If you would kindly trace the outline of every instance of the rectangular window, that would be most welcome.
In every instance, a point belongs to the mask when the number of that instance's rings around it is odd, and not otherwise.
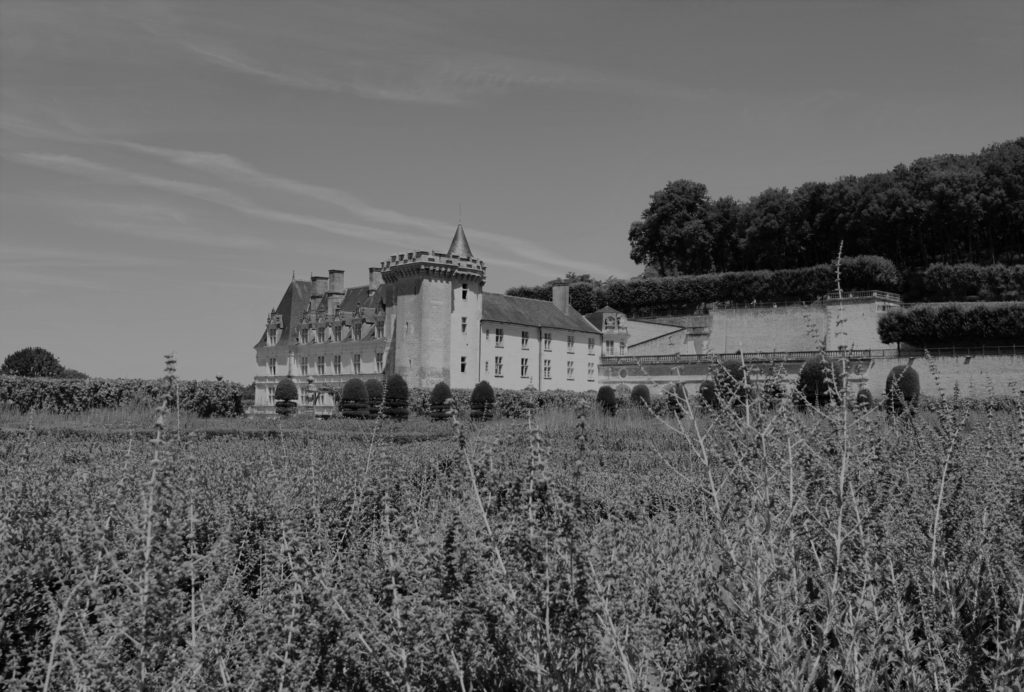
[[[485,360],[483,364],[484,366],[484,372],[487,373],[489,372],[489,361],[487,361]]]
[[[543,375],[544,379],[551,379],[551,359],[544,359],[543,364]]]
[[[610,340],[604,340],[604,354],[609,356],[614,355],[614,341]]]
[[[545,351],[551,351],[552,335],[550,332],[545,332],[543,335],[543,347]]]
[[[593,337],[589,337],[591,338],[588,338],[588,354],[593,355],[594,353],[595,344],[595,340]]]
[[[529,358],[521,358],[521,378],[529,378]]]
[[[361,358],[360,354],[353,354],[353,370],[354,374],[361,374]]]
[[[461,331],[463,334],[467,333],[468,323],[468,318],[466,317],[462,317],[461,320]]]
[[[335,355],[333,358],[333,374],[341,374],[342,370],[342,357],[339,355]]]
[[[307,335],[305,331],[303,330],[299,330],[299,343],[304,345],[307,341]]]
[[[317,328],[317,339],[318,343],[323,343],[326,341],[325,336],[325,328]]]
[[[462,299],[465,300],[468,298],[468,284],[463,282],[462,287]]]
[[[317,356],[317,375],[325,375],[325,356]]]
[[[503,377],[503,356],[496,356],[495,360],[494,377]]]
[[[521,345],[523,349],[528,348],[529,344],[529,333],[526,331],[521,331]]]
[[[268,371],[269,375],[276,375],[276,364],[277,366],[276,358],[270,358],[268,361]]]
[[[462,356],[461,358],[460,356],[460,372],[465,373],[467,368],[467,358],[466,356]]]
[[[312,327],[308,330],[308,334],[307,341],[310,343],[316,343],[316,330]]]
[[[574,379],[574,361],[570,360],[567,363],[567,379],[572,380]]]
[[[592,361],[588,362],[587,373],[587,377],[589,381],[593,381],[595,378],[595,365]]]
[[[382,373],[384,365],[384,353],[375,353],[375,365],[377,373]]]
[[[268,328],[266,335],[266,342],[268,346],[272,346],[276,344],[275,343],[276,330],[272,328]]]
[[[567,352],[570,353],[574,353],[574,349],[575,339],[574,335],[570,334],[566,336]]]
[[[503,348],[503,329],[499,328],[495,328],[495,348]]]
[[[618,344],[618,354],[622,355],[626,354],[627,350],[626,342],[621,340]]]
[[[374,339],[379,339],[383,338],[383,322],[374,322]]]
[[[308,357],[302,356],[300,362],[300,371],[302,375],[308,375]]]

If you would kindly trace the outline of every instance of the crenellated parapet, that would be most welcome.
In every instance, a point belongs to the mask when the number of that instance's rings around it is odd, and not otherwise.
[[[404,278],[421,278],[429,276],[440,279],[445,278],[454,280],[469,279],[483,281],[486,273],[486,264],[479,259],[454,256],[434,251],[419,251],[394,255],[381,263],[382,277],[385,283],[394,283]]]

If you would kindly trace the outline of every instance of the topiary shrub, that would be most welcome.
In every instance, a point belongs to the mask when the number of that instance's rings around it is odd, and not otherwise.
[[[599,388],[597,395],[597,402],[600,409],[604,414],[614,416],[617,409],[617,401],[614,389],[609,385],[604,385]]]
[[[861,387],[856,394],[856,407],[863,410],[871,409],[874,405],[874,400],[871,391],[865,387]]]
[[[367,389],[365,383],[360,378],[354,378],[345,382],[342,392],[340,406],[342,416],[348,418],[366,418],[369,414]]]
[[[381,413],[384,394],[384,386],[380,379],[370,379],[365,382],[367,397],[367,412],[370,417],[376,417]]]
[[[630,400],[633,405],[642,408],[649,409],[651,405],[651,395],[648,387],[644,384],[636,384],[633,388],[630,394]]]
[[[443,420],[447,420],[453,418],[455,414],[455,409],[451,389],[446,383],[442,381],[436,384],[431,393],[429,400],[429,410],[431,418],[436,421]]]
[[[290,377],[285,377],[280,380],[275,389],[275,410],[277,414],[286,417],[295,413],[297,409],[298,388]]]
[[[920,397],[920,378],[916,370],[909,364],[895,367],[887,375],[885,387],[885,403],[887,411],[893,414],[913,413]]]
[[[839,403],[845,380],[845,373],[841,372],[841,365],[819,354],[811,357],[803,365],[799,373],[797,386],[798,398],[798,404],[810,404],[816,406],[821,406]]]
[[[721,407],[721,401],[718,395],[718,387],[714,379],[710,378],[701,383],[699,390],[699,394],[704,405],[710,408],[717,409]]]
[[[394,374],[388,378],[386,386],[386,394],[384,404],[384,414],[393,419],[404,420],[408,418],[409,414],[409,389],[407,384],[404,379],[399,374]]]
[[[492,387],[485,379],[476,385],[472,392],[470,400],[470,414],[472,419],[477,420],[491,420],[494,415],[496,397]]]

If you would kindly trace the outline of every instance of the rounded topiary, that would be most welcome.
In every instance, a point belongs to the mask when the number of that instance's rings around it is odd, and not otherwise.
[[[707,406],[716,409],[721,407],[721,400],[718,394],[718,385],[714,379],[709,378],[701,383],[699,388],[699,392],[702,402]]]
[[[441,381],[434,386],[429,398],[429,409],[430,415],[433,420],[442,420],[451,419],[455,414],[455,409],[451,389],[445,382]]]
[[[292,415],[297,412],[297,405],[295,401],[290,401],[280,400],[275,403],[275,412],[279,415],[285,417]]]
[[[342,390],[340,408],[343,417],[352,418],[365,418],[368,414],[368,397],[365,383],[360,378],[354,378],[345,382]]]
[[[644,384],[636,384],[633,388],[630,394],[630,400],[633,405],[643,408],[650,408],[651,404],[651,395],[648,387]]]
[[[365,384],[367,397],[367,403],[368,415],[375,418],[381,411],[383,402],[384,388],[383,384],[380,379],[368,379]]]
[[[839,402],[845,379],[845,374],[841,369],[841,365],[821,355],[816,355],[805,361],[799,373],[797,387],[801,403],[805,402],[815,406],[821,406]]]
[[[905,412],[912,413],[917,404],[920,394],[920,378],[916,370],[909,364],[895,367],[887,375],[885,387],[885,400],[887,411],[898,415]]]
[[[295,402],[298,398],[298,390],[293,380],[289,377],[285,377],[280,380],[276,386],[274,395],[275,401]]]
[[[472,392],[470,401],[471,409],[471,419],[490,420],[493,418],[496,399],[494,391],[491,385],[485,379],[476,385]]]
[[[602,412],[608,415],[615,415],[617,408],[617,401],[614,389],[609,385],[604,385],[599,388],[597,395],[597,402]]]
[[[386,386],[386,394],[384,404],[384,412],[388,417],[403,420],[407,419],[409,415],[409,389],[407,384],[404,379],[399,374],[394,374],[388,378]]]
[[[861,387],[856,394],[856,406],[861,409],[869,409],[873,407],[874,401],[871,391],[865,387]]]

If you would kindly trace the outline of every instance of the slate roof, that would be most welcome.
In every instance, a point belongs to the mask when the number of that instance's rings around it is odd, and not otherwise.
[[[483,293],[482,320],[489,321],[599,333],[597,329],[579,313],[570,306],[568,314],[562,312],[553,303],[549,301],[490,293]]]
[[[461,223],[459,223],[447,254],[452,256],[470,259],[474,257],[471,251]]]
[[[275,312],[282,316],[282,332],[277,343],[290,343],[291,339],[295,334],[295,329],[312,293],[312,282],[293,279],[286,290]],[[266,346],[266,327],[263,331],[255,347]]]

